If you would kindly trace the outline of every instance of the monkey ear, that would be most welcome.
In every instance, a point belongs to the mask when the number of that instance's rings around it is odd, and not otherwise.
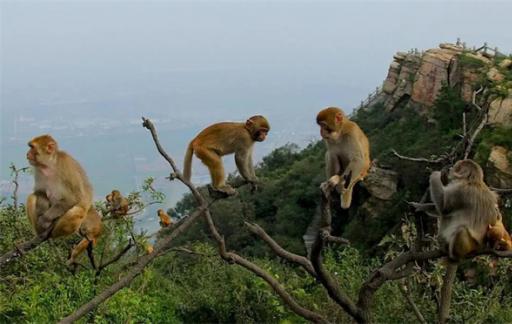
[[[46,152],[49,154],[53,154],[55,152],[56,148],[56,143],[54,142],[49,142],[46,147]]]
[[[488,230],[492,229],[492,225],[490,224],[488,224]]]
[[[335,118],[335,119],[336,124],[341,124],[341,123],[343,120],[343,115],[340,113],[336,113]]]
[[[252,127],[254,123],[251,119],[247,119],[246,123],[246,127]]]

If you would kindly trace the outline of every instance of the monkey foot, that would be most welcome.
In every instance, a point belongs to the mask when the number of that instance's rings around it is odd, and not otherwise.
[[[230,187],[228,187],[225,189],[214,188],[213,186],[209,185],[208,186],[209,196],[215,199],[219,199],[231,197],[237,195],[237,191]]]

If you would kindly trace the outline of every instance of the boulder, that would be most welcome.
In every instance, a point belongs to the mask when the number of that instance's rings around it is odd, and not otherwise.
[[[383,169],[376,167],[372,167],[367,177],[363,180],[363,185],[370,194],[373,197],[377,198],[381,200],[391,200],[393,195],[397,192],[398,178],[398,173],[394,171]]]
[[[487,78],[492,81],[499,82],[504,80],[504,78],[503,74],[500,73],[497,68],[493,67],[491,68],[490,68],[487,74]]]
[[[488,124],[506,127],[512,127],[512,93],[509,93],[509,96],[503,99],[502,98],[498,98],[492,101],[489,108],[489,115]]]
[[[499,67],[506,69],[511,69],[512,67],[512,60],[510,59],[504,59],[501,63],[500,61]]]
[[[491,151],[488,161],[488,167],[486,171],[486,180],[489,185],[494,187],[501,188],[512,188],[512,152],[506,148],[501,146],[494,146]]]

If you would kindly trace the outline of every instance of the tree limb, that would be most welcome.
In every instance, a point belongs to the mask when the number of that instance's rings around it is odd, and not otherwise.
[[[30,240],[18,245],[12,250],[4,254],[0,257],[0,269],[5,265],[11,261],[23,255],[27,252],[35,248],[45,241],[45,240],[40,238],[36,236]]]
[[[442,156],[436,159],[419,158],[411,157],[404,156],[399,154],[396,150],[392,149],[393,154],[400,159],[405,160],[416,162],[423,162],[433,164],[438,164],[442,163],[447,160],[447,156]]]
[[[276,242],[256,223],[252,223],[244,222],[249,229],[252,233],[258,236],[267,243],[274,253],[282,258],[300,265],[309,273],[316,278],[316,273],[310,261],[306,257],[295,254],[288,251],[283,248]]]

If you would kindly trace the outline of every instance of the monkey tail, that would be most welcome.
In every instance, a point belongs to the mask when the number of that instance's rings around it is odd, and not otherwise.
[[[191,180],[191,174],[192,164],[193,152],[194,152],[193,148],[192,143],[190,143],[187,149],[184,160],[184,168],[183,175],[186,180],[189,181]]]

